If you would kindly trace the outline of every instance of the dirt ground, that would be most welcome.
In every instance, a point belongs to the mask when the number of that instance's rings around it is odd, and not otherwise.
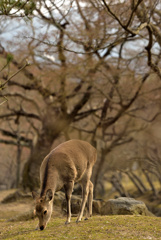
[[[18,190],[14,189],[10,189],[12,190],[6,190],[0,191],[0,220],[7,219],[5,220],[10,220],[17,217],[15,216],[18,216],[25,215],[30,212],[33,212],[34,208],[34,201],[31,195],[31,198],[18,199],[15,201],[7,203],[2,203],[2,202],[5,198],[11,194],[15,193]],[[61,210],[60,208],[55,206],[54,209],[54,216],[58,216],[62,215]]]
[[[9,219],[24,212],[24,213],[30,211],[33,207],[33,203],[31,200],[27,200],[27,202],[25,198],[25,200],[15,201],[17,202],[6,203],[2,204],[1,201],[5,199],[8,195],[13,193],[17,190],[13,189],[12,190],[0,191],[0,219]]]

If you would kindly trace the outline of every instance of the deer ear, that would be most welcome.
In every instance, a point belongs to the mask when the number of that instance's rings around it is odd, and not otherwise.
[[[37,192],[33,191],[32,192],[32,196],[35,201],[39,196],[39,194]]]
[[[51,201],[53,197],[53,194],[51,189],[48,189],[46,193],[45,200],[47,201]]]

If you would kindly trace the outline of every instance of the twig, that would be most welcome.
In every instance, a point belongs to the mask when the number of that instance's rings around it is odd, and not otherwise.
[[[6,84],[15,76],[27,66],[29,66],[30,65],[27,59],[26,58],[26,62],[24,66],[23,66],[16,72],[8,78],[5,82],[6,83],[4,83],[0,85],[0,89],[3,89]]]
[[[4,96],[3,97],[5,100],[4,101],[0,103],[0,106],[9,100]]]

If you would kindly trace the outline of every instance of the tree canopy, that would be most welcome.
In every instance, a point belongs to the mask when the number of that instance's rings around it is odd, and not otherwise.
[[[19,146],[23,152],[26,147],[31,149],[22,174],[22,181],[23,187],[32,189],[39,185],[39,167],[42,160],[59,138],[66,140],[72,138],[80,138],[91,142],[98,150],[98,159],[93,178],[96,186],[106,172],[114,170],[125,171],[133,165],[134,159],[139,163],[146,163],[142,168],[147,171],[152,161],[156,172],[160,175],[160,163],[159,158],[149,160],[147,152],[152,150],[146,145],[151,143],[151,139],[147,138],[148,134],[154,131],[153,127],[160,118],[161,78],[160,64],[161,38],[160,34],[161,14],[158,1],[143,0],[113,1],[96,0],[82,1],[75,0],[69,1],[4,1],[0,4],[1,26],[5,21],[7,28],[1,32],[2,38],[0,56],[2,60],[1,67],[1,79],[2,85],[8,83],[8,87],[1,92],[1,97],[9,100],[1,106],[0,112],[1,126],[0,130],[1,136],[0,141],[4,144]],[[5,42],[4,32],[12,26],[16,27],[12,38]],[[154,136],[153,142],[157,141]],[[113,159],[114,164],[109,159]]]

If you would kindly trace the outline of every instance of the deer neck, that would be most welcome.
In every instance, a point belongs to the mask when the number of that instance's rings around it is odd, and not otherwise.
[[[47,175],[48,176],[44,176],[44,180],[41,187],[41,194],[39,195],[43,196],[45,195],[47,190],[50,189],[51,189],[53,193],[53,197],[55,193],[57,188],[57,174],[50,173],[50,170]]]

